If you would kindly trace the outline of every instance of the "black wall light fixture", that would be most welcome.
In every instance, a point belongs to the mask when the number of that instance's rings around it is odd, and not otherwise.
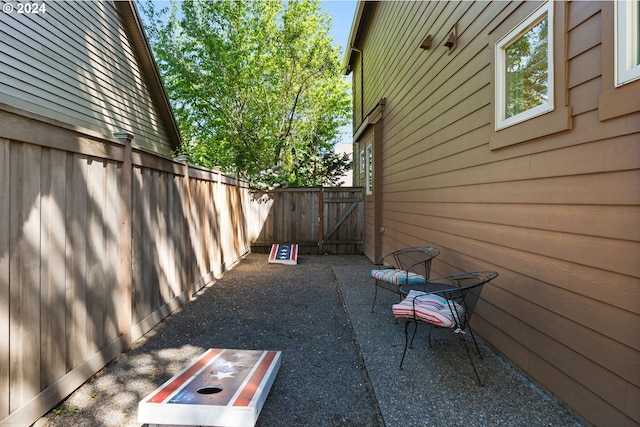
[[[444,44],[448,49],[450,53],[452,51],[456,48],[457,44],[457,31],[455,23],[454,25],[446,39],[446,40]]]
[[[425,50],[429,50],[431,47],[432,42],[433,38],[432,35],[427,35],[425,39],[423,40],[421,45],[420,46],[421,49]]]

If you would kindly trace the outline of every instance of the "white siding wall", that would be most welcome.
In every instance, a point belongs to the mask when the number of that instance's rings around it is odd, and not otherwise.
[[[13,107],[111,138],[114,131],[127,130],[135,134],[135,144],[160,153],[169,154],[170,148],[166,133],[118,15],[113,2],[46,2],[46,13],[32,14],[17,14],[17,2],[0,2],[15,5],[12,13],[0,13],[0,108]]]

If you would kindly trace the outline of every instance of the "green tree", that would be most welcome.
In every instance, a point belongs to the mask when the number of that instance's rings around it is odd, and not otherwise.
[[[141,5],[149,38],[185,143],[181,149],[193,162],[207,167],[220,166],[224,171],[236,173],[258,187],[333,185],[349,166],[348,156],[339,156],[333,153],[340,128],[350,121],[350,100],[349,89],[340,72],[340,53],[329,36],[330,17],[321,12],[318,0],[283,1],[275,0],[246,1],[198,1],[172,2],[171,7],[156,11],[151,1]]]

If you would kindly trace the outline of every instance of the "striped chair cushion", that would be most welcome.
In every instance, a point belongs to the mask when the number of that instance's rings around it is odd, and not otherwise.
[[[373,269],[371,273],[372,278],[398,286],[406,284],[414,284],[425,283],[426,281],[425,277],[419,274],[398,269]]]
[[[456,322],[446,299],[437,295],[430,294],[428,295],[423,292],[412,290],[403,301],[392,306],[392,310],[395,317],[400,318],[414,318],[414,306],[413,302],[414,298],[420,296],[415,305],[415,317],[419,320],[433,324],[442,327],[451,328],[456,326]],[[451,302],[458,313],[459,318],[464,317],[464,309],[459,303]]]

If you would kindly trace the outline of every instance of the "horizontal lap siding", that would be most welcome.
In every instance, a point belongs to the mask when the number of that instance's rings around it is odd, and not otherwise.
[[[170,154],[166,133],[125,32],[114,5],[107,2],[54,2],[46,4],[47,10],[45,14],[32,15],[12,13],[0,15],[0,36],[13,42],[0,44],[0,101],[33,113],[71,125],[98,132],[109,138],[112,133],[123,129],[136,134],[135,143],[151,150]]]
[[[372,109],[378,99],[386,98],[382,157],[382,196],[383,254],[399,247],[428,243],[443,249],[433,268],[438,275],[463,270],[496,269],[501,276],[485,289],[474,324],[483,336],[535,380],[595,424],[633,425],[640,423],[637,400],[640,395],[640,340],[637,332],[640,325],[640,231],[640,119],[637,114],[599,122],[598,98],[602,90],[602,19],[599,2],[569,2],[567,19],[568,97],[572,112],[572,130],[492,152],[489,147],[493,113],[493,47],[488,44],[490,31],[521,6],[514,2],[383,2],[378,5],[362,46],[365,58],[365,111]],[[441,42],[456,21],[459,47],[449,54]],[[431,50],[425,51],[418,47],[427,33],[435,37]],[[375,232],[366,222],[365,237]],[[371,206],[364,213],[370,218]]]

